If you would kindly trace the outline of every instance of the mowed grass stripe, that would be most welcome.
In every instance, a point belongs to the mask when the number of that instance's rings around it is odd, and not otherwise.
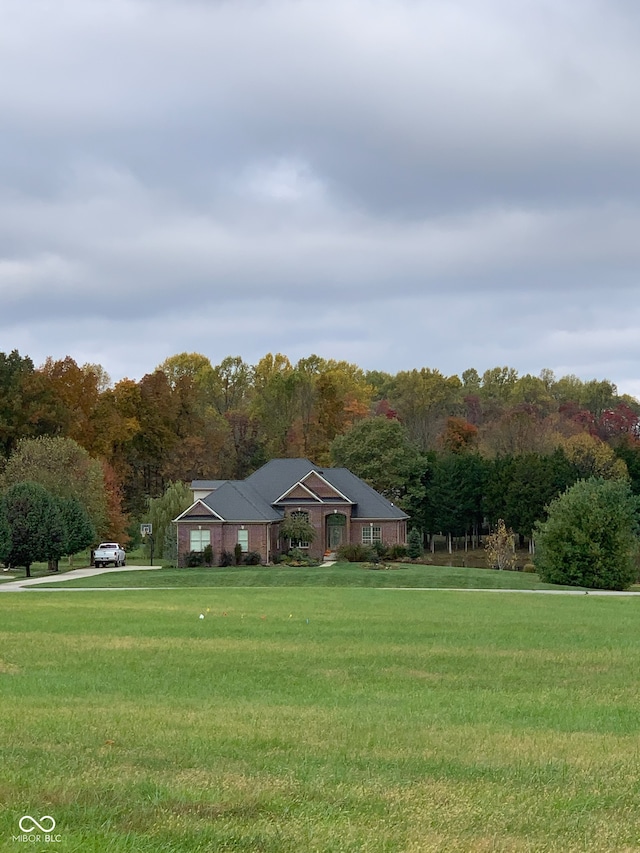
[[[531,573],[499,571],[488,569],[406,564],[393,564],[390,569],[364,568],[361,564],[338,563],[326,567],[306,568],[285,566],[190,569],[162,569],[140,572],[114,572],[82,578],[73,578],[67,581],[37,585],[43,588],[125,588],[246,587],[338,587],[484,589],[560,589],[567,588],[541,582],[536,574]]]
[[[56,850],[229,851],[634,850],[640,841],[638,758],[640,691],[632,669],[639,645],[637,600],[450,593],[383,595],[373,589],[196,590],[56,596],[7,596],[0,599],[0,696],[2,759],[0,846],[9,840],[21,814],[54,814],[63,838]]]

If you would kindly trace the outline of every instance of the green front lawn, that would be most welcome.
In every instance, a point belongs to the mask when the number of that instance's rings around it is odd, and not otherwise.
[[[161,569],[151,572],[115,572],[88,578],[74,579],[65,582],[65,586],[86,588],[179,587],[286,587],[290,586],[373,587],[514,589],[551,589],[560,587],[542,583],[535,574],[468,568],[405,564],[398,564],[389,569],[368,569],[354,563],[337,563],[330,567],[304,568],[283,566],[191,569]]]

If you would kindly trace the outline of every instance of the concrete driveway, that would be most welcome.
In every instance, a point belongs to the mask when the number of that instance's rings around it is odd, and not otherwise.
[[[110,567],[95,568],[91,567],[78,569],[58,574],[54,573],[42,577],[34,578],[24,578],[17,580],[4,582],[0,582],[0,593],[5,592],[10,592],[23,591],[29,587],[40,584],[56,582],[62,582],[76,578],[90,577],[112,572],[157,570],[160,566],[129,566],[120,568]]]

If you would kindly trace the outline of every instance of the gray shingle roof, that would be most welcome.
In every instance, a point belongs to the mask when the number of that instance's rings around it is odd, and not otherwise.
[[[219,488],[202,500],[226,521],[246,522],[253,521],[276,521],[282,518],[283,512],[277,509],[246,481],[225,481]]]
[[[251,484],[253,488],[261,492],[270,503],[276,500],[288,490],[312,471],[318,472],[332,485],[355,504],[351,513],[354,518],[381,519],[402,519],[408,517],[404,512],[394,505],[346,468],[319,467],[307,459],[273,459],[249,477],[245,482]]]
[[[277,521],[283,517],[284,510],[273,506],[274,502],[307,476],[310,472],[315,471],[353,503],[352,518],[383,520],[395,520],[407,518],[406,514],[346,468],[321,467],[304,458],[271,460],[243,481],[200,480],[192,482],[192,488],[213,488],[212,492],[201,500],[226,521],[244,522]],[[333,499],[327,499],[325,503],[332,503]],[[296,498],[295,503],[304,502]]]
[[[221,486],[227,480],[192,480],[190,489],[195,490],[204,490],[209,489],[213,491]]]
[[[322,470],[324,478],[341,492],[350,498],[355,505],[352,510],[352,517],[356,518],[377,519],[398,519],[409,518],[406,514],[346,468],[327,468]]]
[[[322,470],[307,459],[301,458],[288,458],[284,459],[275,459],[270,461],[248,477],[245,482],[261,493],[271,503],[276,500],[310,472]]]

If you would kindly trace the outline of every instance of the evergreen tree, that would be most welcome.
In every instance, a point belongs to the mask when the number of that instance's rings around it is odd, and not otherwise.
[[[29,578],[31,564],[36,561],[42,561],[59,558],[64,553],[66,537],[64,521],[54,499],[41,484],[30,482],[23,482],[10,487],[3,497],[3,503],[11,535],[11,545],[7,558],[11,566],[24,566]]]
[[[626,436],[615,446],[615,452],[617,456],[625,462],[631,482],[631,487],[634,494],[640,495],[640,442],[634,437],[630,436]]]
[[[469,533],[478,528],[482,521],[482,505],[486,476],[487,464],[478,454],[447,454],[438,458],[433,470],[433,475],[427,490],[427,499],[430,505],[431,533],[441,532],[459,536]]]
[[[412,559],[417,559],[421,557],[423,552],[422,540],[422,536],[419,530],[414,527],[409,532],[407,540],[407,556]]]
[[[7,559],[10,552],[11,544],[11,532],[5,511],[4,502],[0,500],[0,562],[5,562]]]
[[[498,458],[490,465],[485,494],[484,509],[493,525],[502,517],[507,525],[522,536],[531,536],[536,521],[546,519],[546,506],[577,480],[577,472],[561,448],[548,456],[533,453]]]

